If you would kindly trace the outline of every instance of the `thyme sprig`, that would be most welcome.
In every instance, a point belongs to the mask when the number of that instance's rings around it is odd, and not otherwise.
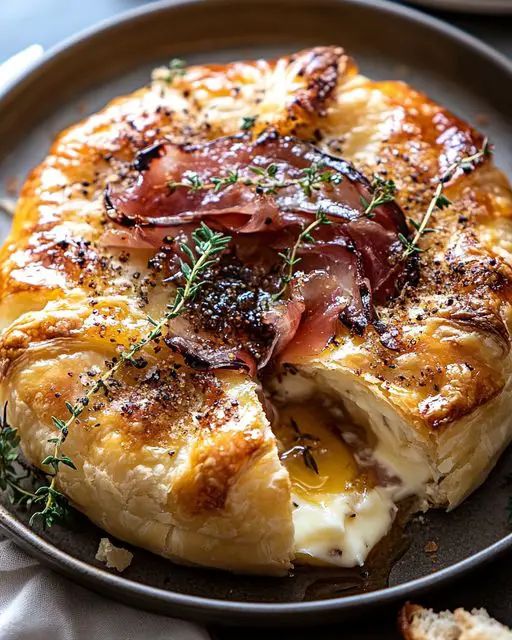
[[[252,129],[254,127],[257,120],[257,116],[245,116],[242,118],[242,122],[240,128],[243,131],[248,131]]]
[[[279,291],[273,295],[273,301],[281,298],[284,294],[295,273],[295,267],[302,259],[297,255],[300,248],[304,241],[312,243],[316,241],[312,235],[316,229],[322,225],[329,225],[331,222],[324,211],[319,209],[316,214],[315,220],[312,222],[300,232],[293,246],[289,248],[283,253],[278,254],[283,260],[284,273],[281,277],[281,285]]]
[[[48,487],[45,483],[37,488],[41,481],[46,482],[46,475],[22,463],[20,459],[20,438],[16,429],[10,426],[7,419],[7,402],[4,406],[3,415],[0,421],[0,489],[6,492],[11,503],[27,508],[46,500]],[[69,507],[65,496],[54,489],[54,505],[51,511],[47,515],[47,521],[50,525],[56,522],[62,522],[66,520],[69,514]]]
[[[430,201],[424,216],[419,223],[410,220],[411,225],[415,228],[416,232],[411,240],[410,240],[400,233],[399,237],[404,247],[402,256],[404,260],[412,255],[417,254],[422,252],[418,245],[419,241],[424,235],[434,232],[434,228],[428,226],[429,222],[434,211],[437,209],[441,210],[449,206],[452,202],[444,195],[443,191],[447,183],[451,181],[457,171],[460,170],[467,172],[471,171],[474,167],[474,163],[483,157],[490,155],[491,149],[487,139],[485,139],[480,150],[469,156],[463,157],[453,162],[440,177],[433,195]]]
[[[181,273],[185,282],[184,286],[178,287],[173,301],[168,305],[167,310],[158,321],[147,315],[151,329],[146,335],[128,349],[122,352],[117,359],[112,361],[107,369],[75,404],[65,402],[69,417],[65,420],[52,415],[52,420],[60,435],[48,440],[54,445],[52,454],[42,460],[42,464],[53,469],[48,475],[51,480],[47,486],[40,487],[36,493],[39,498],[44,497],[44,507],[33,515],[30,524],[39,518],[47,528],[60,516],[63,495],[56,489],[56,478],[61,465],[76,469],[75,465],[69,457],[62,454],[61,450],[71,427],[87,407],[93,395],[101,391],[108,392],[108,381],[113,378],[120,368],[127,363],[138,366],[136,354],[161,335],[164,326],[172,319],[180,315],[186,306],[195,296],[204,283],[201,279],[202,274],[215,262],[214,258],[226,248],[230,240],[229,236],[213,231],[203,223],[192,234],[194,245],[193,249],[186,244],[180,244],[180,248],[190,261],[180,260]]]
[[[369,202],[361,195],[361,202],[365,208],[364,213],[369,218],[373,217],[373,211],[378,207],[394,200],[397,189],[393,180],[385,180],[376,174],[371,184],[373,192],[372,193],[372,198]]]
[[[300,428],[295,420],[291,417],[290,424],[295,434],[294,445],[280,455],[280,459],[284,461],[291,456],[301,455],[305,466],[311,470],[316,474],[319,475],[319,468],[316,460],[313,454],[313,447],[318,444],[318,438],[310,434],[301,432]]]
[[[218,192],[230,186],[238,183],[255,188],[257,194],[275,194],[281,189],[287,188],[295,185],[300,187],[305,195],[309,197],[325,183],[337,185],[343,181],[343,174],[333,170],[328,170],[320,163],[315,163],[301,170],[297,178],[282,179],[278,178],[279,166],[275,163],[270,163],[265,168],[252,165],[247,166],[249,171],[255,178],[242,175],[239,170],[229,170],[225,176],[215,176],[206,181],[194,172],[188,172],[183,175],[181,180],[177,181],[172,180],[167,183],[170,190],[173,191],[180,187],[195,192],[211,190],[214,192]]]
[[[156,82],[161,82],[165,84],[172,85],[175,80],[179,77],[185,75],[186,69],[186,62],[179,58],[173,58],[166,67],[157,67],[152,73],[152,80]]]

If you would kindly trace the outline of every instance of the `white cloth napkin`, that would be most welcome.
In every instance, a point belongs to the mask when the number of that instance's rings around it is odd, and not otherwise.
[[[191,623],[136,610],[98,595],[74,584],[44,567],[9,541],[0,539],[0,640],[108,640],[209,640],[209,634],[203,629]]]
[[[209,640],[210,636],[205,630],[194,624],[137,610],[100,596],[74,584],[44,567],[9,541],[0,537],[0,640],[96,640]],[[17,75],[37,60],[44,50],[38,45],[33,45],[0,65],[0,91]]]

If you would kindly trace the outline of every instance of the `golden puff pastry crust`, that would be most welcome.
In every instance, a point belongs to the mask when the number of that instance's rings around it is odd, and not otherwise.
[[[367,175],[378,173],[396,181],[399,203],[408,217],[421,221],[438,179],[454,159],[475,152],[483,143],[480,135],[443,108],[401,82],[374,82],[358,74],[354,62],[338,47],[320,47],[268,62],[263,60],[191,67],[169,85],[157,72],[151,85],[111,102],[106,108],[60,134],[45,160],[32,173],[23,187],[11,232],[0,254],[0,315],[3,331],[0,342],[1,401],[8,402],[10,420],[20,431],[24,453],[35,466],[50,452],[51,416],[62,414],[63,400],[80,396],[109,359],[147,331],[147,313],[158,318],[168,301],[172,286],[163,282],[159,260],[154,251],[104,248],[99,240],[111,223],[105,215],[104,189],[128,173],[136,152],[165,137],[177,142],[200,142],[239,132],[242,118],[256,116],[255,133],[268,127],[309,140],[332,155],[343,156]],[[445,188],[451,204],[431,218],[437,232],[423,237],[419,283],[406,287],[398,298],[377,310],[388,329],[387,345],[370,325],[361,336],[341,327],[334,343],[316,358],[290,358],[282,387],[298,374],[341,400],[354,418],[418,462],[430,503],[454,506],[484,479],[512,435],[508,414],[512,405],[510,339],[511,304],[512,198],[508,182],[488,159],[468,175],[460,173]],[[112,397],[92,403],[68,436],[63,449],[78,468],[59,471],[58,486],[80,510],[112,535],[178,561],[247,572],[277,574],[286,572],[293,559],[292,501],[288,473],[279,460],[276,439],[260,402],[256,383],[241,371],[199,373],[186,366],[178,356],[154,344],[144,349],[145,369],[124,368]]]
[[[434,212],[429,224],[436,231],[422,237],[419,283],[407,286],[395,301],[377,310],[386,328],[387,346],[375,331],[370,330],[362,337],[344,334],[316,360],[304,364],[303,371],[345,398],[349,410],[381,437],[392,435],[397,449],[414,449],[428,479],[427,491],[430,504],[454,507],[483,481],[512,437],[510,420],[512,359],[510,354],[512,235],[512,193],[507,178],[488,160],[468,174],[460,171],[456,179],[447,184],[444,191],[452,204]],[[340,88],[335,104],[328,112],[323,146],[336,149],[368,173],[379,172],[397,184],[397,199],[407,216],[420,223],[437,183],[450,164],[482,147],[482,136],[441,107],[401,82],[374,82],[357,77]]]
[[[290,519],[290,481],[278,458],[276,442],[257,395],[256,384],[246,376],[233,372],[214,374],[195,372],[168,357],[147,350],[144,371],[127,369],[118,377],[111,397],[98,396],[67,438],[63,449],[78,469],[62,468],[58,474],[59,488],[97,524],[119,538],[181,562],[259,573],[284,573],[290,565],[293,532]],[[63,399],[80,397],[93,381],[96,374],[114,354],[111,339],[122,331],[123,340],[145,329],[147,322],[137,309],[128,310],[123,297],[98,298],[92,309],[86,298],[71,294],[64,300],[48,303],[43,311],[27,312],[4,333],[4,352],[11,359],[2,392],[22,436],[24,453],[35,465],[53,451],[49,439],[56,433],[50,416],[62,414]]]

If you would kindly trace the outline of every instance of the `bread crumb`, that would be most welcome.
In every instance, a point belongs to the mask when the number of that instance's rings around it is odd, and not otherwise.
[[[439,547],[439,546],[435,541],[431,540],[426,543],[424,547],[424,551],[427,553],[434,553],[438,551]]]
[[[419,605],[406,603],[399,613],[398,626],[405,640],[512,640],[512,633],[508,628],[489,616],[485,609],[474,609],[470,612],[460,608],[456,609],[453,613],[451,611],[435,612],[431,609],[427,609]]]
[[[114,568],[120,572],[124,571],[131,563],[133,558],[133,554],[127,550],[119,547],[114,546],[108,538],[101,538],[98,549],[95,557],[98,561],[105,562],[108,568]]]

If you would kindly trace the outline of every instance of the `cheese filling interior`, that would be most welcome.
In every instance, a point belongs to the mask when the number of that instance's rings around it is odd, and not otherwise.
[[[293,380],[301,385],[300,393],[289,395],[286,402],[278,412],[279,416],[275,430],[279,442],[281,459],[289,473],[292,486],[293,515],[296,563],[350,567],[363,565],[369,553],[390,530],[398,510],[398,503],[405,498],[424,494],[429,471],[398,449],[393,439],[387,442],[366,429],[353,424],[342,409],[332,406],[320,407],[319,397],[323,396],[318,390],[313,397],[303,391],[304,379]],[[302,399],[294,401],[293,395]]]

